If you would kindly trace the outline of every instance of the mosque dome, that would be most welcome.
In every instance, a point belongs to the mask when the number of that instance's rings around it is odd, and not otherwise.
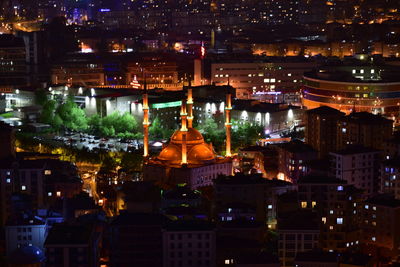
[[[201,133],[197,130],[193,128],[188,128],[188,129],[186,133],[186,141],[187,145],[191,145],[200,144],[204,143],[204,139]],[[183,140],[183,134],[184,132],[180,130],[178,130],[174,132],[174,133],[171,137],[171,143],[181,145]]]
[[[215,160],[216,157],[210,145],[206,144],[202,135],[199,131],[193,128],[189,128],[187,132],[186,142],[187,146],[187,162],[194,164],[200,164],[209,162]],[[178,130],[171,136],[170,143],[163,148],[158,157],[158,159],[172,164],[180,164],[182,159],[182,155],[183,131]]]
[[[179,161],[180,163],[181,159],[181,148],[171,143],[165,147],[163,148],[158,157],[158,159],[165,161],[170,161],[172,162]]]
[[[215,156],[212,150],[209,146],[204,143],[204,144],[195,145],[195,146],[191,148],[188,154],[188,160],[194,162],[201,162],[210,161],[215,159]]]

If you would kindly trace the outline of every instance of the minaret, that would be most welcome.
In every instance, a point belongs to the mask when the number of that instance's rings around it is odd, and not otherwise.
[[[226,155],[227,157],[231,157],[231,125],[232,127],[231,120],[231,115],[230,113],[232,108],[231,101],[231,94],[229,88],[226,90],[228,90],[226,96],[225,114],[225,118],[226,138]]]
[[[149,128],[150,123],[149,118],[149,109],[148,100],[147,87],[145,82],[144,86],[143,103],[142,107],[143,109],[143,131],[144,138],[143,142],[144,148],[144,152],[143,156],[145,157],[148,157],[149,153]]]
[[[182,165],[187,164],[187,141],[186,143],[187,137],[187,130],[188,132],[187,124],[187,120],[186,101],[184,100],[182,100],[181,111],[180,116],[181,114],[181,127],[180,131],[182,132],[182,159],[181,163]]]
[[[188,93],[187,98],[187,103],[188,115],[187,120],[188,124],[188,128],[192,128],[193,126],[193,118],[194,120],[193,113],[193,98],[192,93],[191,82],[189,81]]]

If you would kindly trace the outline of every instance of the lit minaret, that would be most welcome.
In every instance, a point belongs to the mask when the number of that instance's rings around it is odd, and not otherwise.
[[[227,157],[231,157],[231,125],[232,127],[231,120],[231,115],[230,113],[232,108],[231,103],[231,94],[229,89],[228,87],[228,91],[226,95],[225,115],[226,121],[225,120],[226,133],[226,155]]]
[[[187,124],[187,120],[186,101],[184,100],[182,100],[181,111],[180,116],[181,114],[181,127],[180,131],[182,132],[182,160],[181,164],[187,164],[187,141],[186,143],[187,137],[187,130],[188,132]]]
[[[143,126],[144,134],[143,132],[144,138],[143,142],[144,148],[144,152],[143,156],[146,157],[148,157],[149,153],[148,142],[149,144],[149,127],[150,123],[149,118],[149,112],[148,97],[146,83],[144,85],[143,104]]]
[[[193,102],[192,89],[189,82],[189,85],[187,99],[188,116],[187,118],[188,124],[188,128],[192,128],[193,126]]]

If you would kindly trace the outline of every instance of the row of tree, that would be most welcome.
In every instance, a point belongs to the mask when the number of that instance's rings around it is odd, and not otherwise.
[[[85,132],[99,136],[106,137],[115,137],[137,139],[142,137],[142,133],[136,120],[131,114],[127,113],[122,114],[115,112],[109,115],[102,117],[97,114],[88,117],[82,109],[70,98],[58,102],[54,100],[47,99],[47,96],[42,93],[37,93],[37,101],[43,108],[40,120],[44,123],[50,124],[55,131],[66,129]],[[262,125],[252,124],[248,122],[232,121],[232,143],[233,149],[244,146],[253,144],[264,135]],[[212,143],[216,150],[223,151],[225,142],[225,130],[219,128],[217,122],[212,118],[208,118],[196,126],[203,135],[206,141]],[[154,140],[161,139],[167,139],[171,136],[175,129],[165,128],[160,119],[157,117],[153,120],[149,130],[150,138]]]

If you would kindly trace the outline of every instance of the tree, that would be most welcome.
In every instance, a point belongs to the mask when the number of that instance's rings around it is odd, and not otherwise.
[[[70,129],[75,130],[86,130],[87,128],[87,119],[85,114],[84,111],[77,106],[72,99],[69,98],[66,102],[58,106],[56,113],[59,115],[63,122],[64,126]]]
[[[206,142],[211,142],[216,148],[221,149],[223,144],[224,144],[224,130],[218,128],[218,125],[213,118],[207,118],[203,123],[199,124],[198,128],[201,133],[202,133],[204,137]]]
[[[134,132],[137,131],[138,126],[136,121],[134,117],[130,114],[127,112],[120,116],[118,120],[114,122],[114,126],[116,133]]]
[[[152,139],[159,139],[164,138],[164,132],[163,127],[160,120],[158,116],[157,116],[151,124],[151,125],[149,128],[149,134]]]
[[[51,125],[53,124],[54,115],[56,107],[56,102],[52,100],[49,100],[44,103],[43,104],[42,112],[41,114],[40,121]]]
[[[236,148],[255,144],[257,140],[263,137],[263,128],[261,125],[255,124],[254,125],[249,123],[250,122],[245,122],[233,121],[232,124],[232,145]]]
[[[88,118],[88,122],[89,132],[93,134],[98,135],[100,134],[100,129],[102,125],[102,121],[101,117],[97,114],[94,114]]]

